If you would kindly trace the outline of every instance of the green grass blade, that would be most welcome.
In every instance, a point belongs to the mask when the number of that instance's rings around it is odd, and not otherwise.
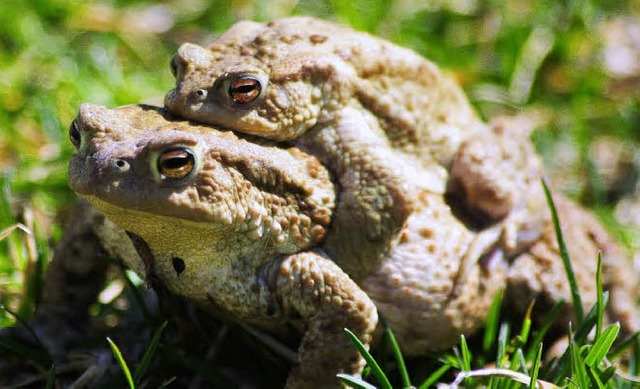
[[[155,332],[153,337],[143,356],[139,365],[134,373],[133,380],[136,386],[140,383],[140,381],[146,372],[150,362],[159,344],[160,339],[163,332],[167,324],[165,320]]]
[[[45,389],[53,389],[55,382],[56,373],[56,369],[55,364],[52,364],[51,368],[49,371],[46,384]]]
[[[536,352],[538,345],[542,343],[545,335],[546,335],[553,324],[557,316],[560,312],[566,303],[563,301],[558,301],[545,316],[545,319],[539,330],[538,330],[534,339],[531,344],[526,356],[526,360],[532,360]]]
[[[553,368],[546,378],[548,380],[555,382],[559,382],[562,378],[569,374],[570,356],[569,349],[566,349],[564,353],[558,359]]]
[[[537,380],[539,372],[540,362],[541,364],[542,348],[542,343],[539,343],[538,347],[537,348],[536,356],[533,362],[534,362],[532,369],[531,376],[531,381],[529,385],[529,389],[536,389],[537,387]]]
[[[506,352],[509,341],[510,327],[508,323],[502,323],[500,327],[498,338],[498,343],[496,361],[496,367],[502,368],[505,361]]]
[[[570,324],[569,329],[570,336],[569,334],[570,341],[569,346],[569,354],[571,366],[571,377],[572,381],[576,383],[579,388],[589,388],[589,382],[585,368],[585,365],[580,354],[580,348],[573,339],[571,327]]]
[[[605,389],[605,387],[602,382],[599,378],[598,374],[595,370],[595,369],[589,366],[586,368],[586,372],[591,383],[590,387],[592,388]]]
[[[357,378],[347,374],[337,374],[338,379],[347,385],[351,387],[362,389],[376,389],[376,387],[361,379],[362,378]]]
[[[111,339],[107,337],[107,340],[112,350],[114,356],[118,362],[124,374],[129,385],[129,389],[135,389],[135,385],[132,378],[130,371],[119,349],[115,343]]]
[[[576,332],[574,339],[575,339],[577,343],[582,344],[587,340],[589,335],[593,329],[596,325],[598,312],[598,304],[594,305],[586,316]],[[609,295],[608,291],[602,293],[601,297],[603,301],[603,306],[607,306]]]
[[[617,358],[619,355],[630,347],[634,346],[636,343],[640,334],[640,332],[636,332],[628,337],[618,344],[616,346],[609,354],[610,358],[613,359]]]
[[[620,325],[617,323],[607,327],[603,332],[596,340],[586,357],[584,361],[587,365],[593,368],[597,367],[600,364],[607,354],[615,341],[620,330]]]
[[[597,294],[596,292],[597,300],[596,305],[597,309],[596,332],[595,337],[598,338],[602,331],[604,312],[605,304],[603,300],[603,295],[602,272],[602,252],[599,250],[597,260],[597,267],[596,280]]]
[[[464,371],[470,371],[471,369],[471,353],[469,349],[465,338],[464,335],[461,335],[460,338],[461,357],[462,369]]]
[[[618,367],[614,365],[612,365],[599,372],[599,379],[603,384],[607,384],[607,382],[611,380],[616,374]]]
[[[534,302],[532,301],[529,305],[522,323],[522,328],[519,335],[518,340],[521,346],[527,343],[530,333],[532,321],[531,320],[531,313],[533,308]]]
[[[455,345],[452,349],[453,354],[448,353],[443,355],[440,355],[439,361],[444,364],[450,365],[452,367],[457,370],[461,370],[462,369],[461,360],[459,353],[459,352],[456,346]]]
[[[551,212],[554,227],[562,260],[564,265],[570,287],[576,320],[578,325],[582,322],[584,316],[584,312],[582,303],[576,278],[573,271],[567,248],[564,241],[560,224],[558,217],[557,210],[550,191],[546,181],[542,178],[542,183],[549,208]]]
[[[521,348],[518,348],[515,353],[514,360],[514,368],[511,369],[515,371],[519,369],[525,374],[530,375],[530,371],[529,373],[527,366],[527,362],[523,351]]]
[[[452,366],[448,364],[445,364],[438,369],[429,376],[418,388],[419,389],[426,389],[436,383],[442,375],[444,375]]]
[[[393,389],[388,379],[384,373],[380,368],[378,364],[365,347],[360,341],[355,334],[354,334],[349,330],[345,328],[345,332],[346,332],[351,341],[370,367],[373,374],[380,385],[382,389]]]
[[[578,348],[575,344],[570,355],[571,361],[571,381],[577,383],[578,388],[590,388],[589,381],[587,378],[587,374],[585,370],[585,366],[580,357]]]
[[[398,370],[401,377],[402,383],[404,388],[408,388],[412,387],[409,376],[403,356],[399,346],[391,328],[387,324],[384,320],[383,324],[387,338],[389,342],[393,353],[395,358],[398,365]]]
[[[631,376],[636,377],[640,375],[640,338],[637,332],[623,342],[629,344],[624,348],[628,349],[629,345],[631,345],[631,349],[629,350],[630,360],[628,366],[628,371]],[[633,381],[626,381],[623,389],[631,388],[635,387]]]
[[[487,352],[491,349],[495,342],[497,336],[500,319],[500,311],[502,303],[503,297],[502,290],[496,296],[493,301],[488,315],[486,320],[483,341],[483,351]]]

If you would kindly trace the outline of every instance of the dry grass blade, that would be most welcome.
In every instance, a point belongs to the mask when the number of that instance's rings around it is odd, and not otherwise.
[[[9,236],[12,232],[18,229],[29,235],[33,235],[33,232],[27,227],[23,224],[21,223],[17,223],[13,225],[9,227],[8,227],[0,232],[0,240],[2,240]]]
[[[471,371],[460,371],[452,384],[447,387],[450,389],[457,389],[466,378],[489,377],[500,377],[507,378],[525,385],[530,385],[532,378],[524,374],[507,369],[493,368],[488,368]],[[541,389],[554,389],[559,387],[549,382],[537,380],[536,384],[536,388]]]

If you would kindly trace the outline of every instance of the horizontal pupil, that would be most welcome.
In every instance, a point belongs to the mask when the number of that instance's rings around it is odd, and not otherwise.
[[[189,157],[187,156],[183,156],[185,157],[173,157],[164,161],[164,164],[166,168],[171,169],[175,169],[180,168],[188,164]]]
[[[233,88],[232,91],[238,93],[245,93],[252,92],[256,88],[254,84],[245,84],[247,85],[243,85],[236,87]]]

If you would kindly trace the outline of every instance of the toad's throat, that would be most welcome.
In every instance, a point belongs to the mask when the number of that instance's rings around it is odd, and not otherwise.
[[[161,215],[134,209],[125,208],[108,202],[96,196],[84,196],[91,204],[95,206],[109,219],[118,226],[139,236],[147,243],[155,256],[188,258],[201,257],[214,262],[229,262],[239,258],[252,258],[257,262],[275,254],[291,254],[314,244],[313,240],[297,241],[295,235],[281,232],[286,237],[281,241],[275,241],[277,234],[271,233],[269,229],[262,225],[250,227],[246,225],[229,225],[225,223],[202,222],[171,216]],[[260,234],[255,233],[251,228],[260,230]]]

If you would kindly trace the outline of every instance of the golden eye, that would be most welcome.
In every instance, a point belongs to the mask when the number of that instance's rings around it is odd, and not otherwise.
[[[193,170],[195,166],[195,156],[190,150],[181,147],[166,150],[158,157],[157,164],[157,169],[160,174],[169,179],[182,179],[189,175]]]
[[[261,83],[256,77],[244,75],[232,81],[229,87],[229,93],[234,103],[241,104],[245,104],[250,103],[260,96],[262,89]]]
[[[81,136],[77,120],[74,120],[71,124],[69,130],[69,137],[72,143],[76,149],[80,146],[81,140]]]

